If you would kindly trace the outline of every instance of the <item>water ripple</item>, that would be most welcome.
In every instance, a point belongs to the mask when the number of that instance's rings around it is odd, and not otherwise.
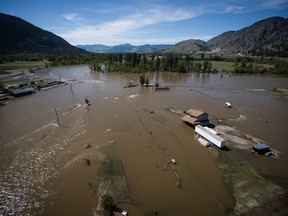
[[[8,161],[6,156],[4,163],[0,165],[1,170],[0,177],[0,215],[38,215],[44,212],[44,201],[51,192],[48,188],[47,185],[51,178],[58,176],[60,171],[64,168],[65,163],[69,160],[69,155],[73,150],[73,143],[87,132],[87,124],[82,121],[78,121],[77,127],[69,128],[62,128],[53,123],[44,126],[36,130],[5,145],[0,156],[5,155],[5,151],[9,152],[13,151],[13,157]]]

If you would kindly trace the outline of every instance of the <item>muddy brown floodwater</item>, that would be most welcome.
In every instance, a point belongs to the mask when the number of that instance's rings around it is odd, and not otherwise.
[[[224,182],[223,171],[219,166],[217,155],[226,155],[240,150],[222,151],[214,147],[213,151],[200,145],[196,139],[194,129],[181,122],[179,115],[172,113],[169,109],[186,110],[190,108],[202,109],[209,114],[209,119],[214,123],[221,121],[259,139],[263,140],[280,154],[278,159],[252,156],[249,151],[241,150],[239,154],[261,174],[282,183],[282,187],[287,186],[288,124],[288,102],[286,97],[271,92],[271,88],[288,88],[288,77],[258,76],[253,75],[237,76],[214,74],[180,74],[168,73],[150,74],[150,83],[158,79],[161,84],[170,86],[170,91],[156,91],[138,86],[133,88],[122,88],[131,80],[138,82],[139,78],[138,74],[100,73],[90,73],[87,66],[50,68],[37,71],[35,75],[65,80],[68,85],[1,103],[0,114],[0,215],[96,215],[99,211],[98,198],[107,192],[112,193],[120,207],[128,211],[130,215],[152,215],[155,210],[160,215],[227,215],[235,205],[235,198],[230,186]],[[173,167],[166,161],[173,158],[178,162]],[[234,108],[228,109],[225,105],[225,101],[229,101]],[[55,107],[59,116],[60,126],[56,122]],[[86,106],[85,97],[92,105]]]

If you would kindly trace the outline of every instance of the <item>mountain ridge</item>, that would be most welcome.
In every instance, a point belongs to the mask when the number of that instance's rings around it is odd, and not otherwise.
[[[13,16],[0,13],[0,30],[5,33],[0,34],[0,54],[36,53],[69,54],[77,54],[90,52],[99,53],[121,53],[134,52],[167,53],[196,54],[202,51],[219,54],[236,54],[240,53],[246,55],[269,56],[288,57],[288,18],[278,17],[272,17],[258,21],[251,25],[236,31],[228,31],[210,39],[206,42],[198,39],[190,39],[179,42],[173,45],[167,44],[159,44],[153,45],[147,44],[136,46],[127,43],[114,46],[108,46],[100,44],[88,45],[81,45],[73,46],[62,38],[48,31],[42,29],[18,17]]]
[[[165,44],[154,44],[156,45],[147,44],[136,46],[129,43],[124,43],[126,44],[121,44],[113,46],[109,46],[101,44],[83,45],[76,45],[76,47],[84,49],[87,51],[97,53],[118,53],[137,52],[150,52],[161,49],[167,48],[173,45]]]
[[[173,45],[163,45],[164,47],[157,49],[156,45],[152,48],[144,50],[138,48],[142,46],[134,46],[130,44],[130,49],[120,49],[122,45],[113,46],[106,49],[104,53],[127,52],[145,52],[168,53],[196,54],[198,52],[204,51],[221,54],[236,54],[261,55],[285,57],[288,57],[288,19],[281,17],[272,17],[258,21],[251,25],[235,31],[228,31],[210,39],[206,42],[199,39],[190,39],[183,41],[181,41]],[[76,45],[79,47],[82,45]],[[101,52],[98,49],[97,52]]]
[[[271,17],[266,19],[258,21],[251,25],[247,27],[241,29],[237,31],[231,31],[225,32],[211,39],[206,43],[207,49],[211,51],[216,50],[220,53],[225,54],[236,53],[253,54],[260,55],[265,53],[263,52],[273,52],[287,56],[288,56],[287,50],[288,46],[288,19],[281,17]]]
[[[73,46],[66,41],[62,38],[48,31],[42,29],[18,17],[0,13],[0,31],[5,33],[0,34],[0,54],[6,54],[29,53],[44,53],[67,54],[73,54],[86,53],[87,51],[81,49]]]

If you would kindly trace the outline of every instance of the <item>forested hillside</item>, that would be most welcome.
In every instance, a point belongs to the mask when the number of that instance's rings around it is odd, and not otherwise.
[[[86,51],[82,49],[74,47],[66,41],[60,37],[50,32],[46,31],[31,24],[17,17],[4,14],[0,12],[0,54],[7,54],[30,53],[47,53],[64,54],[68,54],[85,53]]]
[[[160,51],[166,53],[181,53],[188,54],[195,53],[200,51],[204,51],[208,52],[228,55],[233,54],[237,54],[253,56],[264,56],[281,57],[288,58],[288,19],[280,17],[273,17],[257,22],[250,26],[237,31],[229,31],[219,35],[213,38],[206,42],[199,40],[189,40],[180,42],[168,48]]]
[[[238,31],[232,31],[226,32],[208,41],[206,45],[209,50],[225,54],[238,53],[252,55],[263,56],[269,56],[288,57],[288,19],[280,17],[273,17],[268,19],[262,20],[248,27],[242,29]]]

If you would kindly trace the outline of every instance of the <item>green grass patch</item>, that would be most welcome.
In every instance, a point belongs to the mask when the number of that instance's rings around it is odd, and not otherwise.
[[[0,64],[0,71],[7,70],[21,69],[34,68],[44,67],[45,66],[45,62],[43,61],[18,61],[14,62],[4,63]]]
[[[217,61],[212,61],[212,70],[216,70],[221,72],[222,71],[234,71],[235,66],[234,68],[233,64],[235,64],[231,62]]]
[[[222,154],[220,158],[220,162],[219,166],[223,169],[225,182],[229,185],[233,192],[236,202],[234,208],[234,215],[249,215],[256,208],[261,208],[264,204],[285,192],[280,186],[273,182],[261,176],[256,169],[238,155],[236,151],[233,151],[229,151],[226,155]]]

